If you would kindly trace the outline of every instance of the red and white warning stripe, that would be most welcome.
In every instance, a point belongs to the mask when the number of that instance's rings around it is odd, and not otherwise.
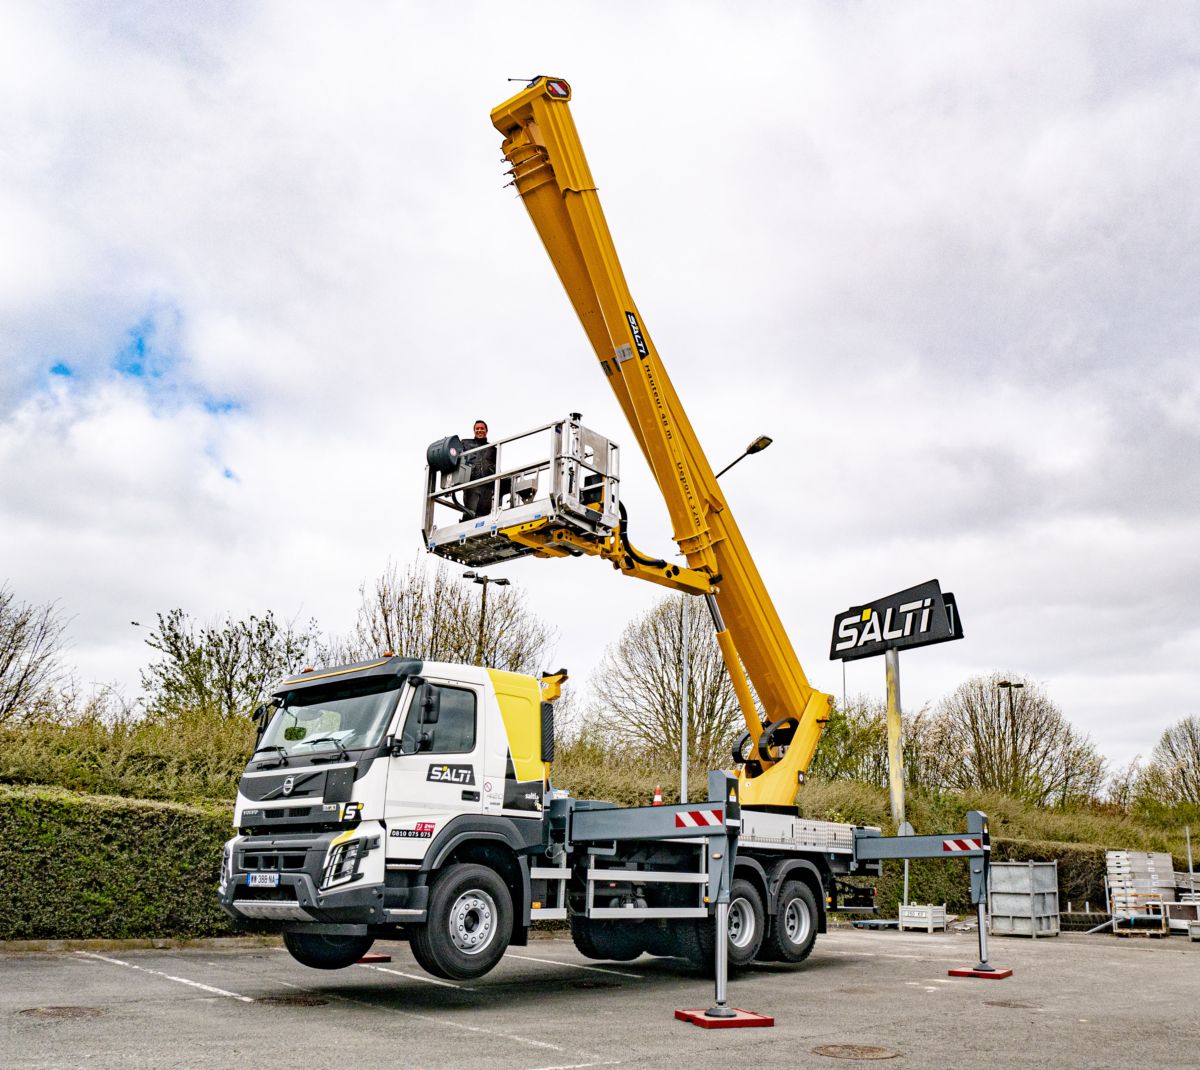
[[[718,826],[723,823],[724,815],[721,809],[679,812],[675,814],[675,827],[680,828],[686,828],[712,826]]]
[[[973,851],[977,851],[982,849],[982,839],[960,838],[962,839],[947,839],[943,840],[943,852],[953,853]]]

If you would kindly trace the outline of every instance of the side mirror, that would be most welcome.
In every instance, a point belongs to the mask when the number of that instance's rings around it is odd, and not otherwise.
[[[435,724],[439,721],[440,707],[440,693],[430,686],[426,685],[420,698],[420,724]]]
[[[256,726],[256,732],[255,747],[257,748],[262,739],[274,711],[281,704],[276,698],[257,706],[251,717]]]

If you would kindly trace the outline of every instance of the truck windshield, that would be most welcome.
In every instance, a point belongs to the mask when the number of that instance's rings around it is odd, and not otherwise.
[[[308,689],[285,694],[283,705],[274,715],[259,745],[259,751],[298,757],[331,751],[368,748],[379,744],[399,697],[404,677],[390,677],[354,686],[341,685],[335,688]]]

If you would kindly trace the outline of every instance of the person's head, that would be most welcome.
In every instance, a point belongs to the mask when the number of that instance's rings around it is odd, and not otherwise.
[[[486,439],[488,434],[488,426],[486,422],[482,420],[476,420],[474,424],[473,432],[475,439]]]

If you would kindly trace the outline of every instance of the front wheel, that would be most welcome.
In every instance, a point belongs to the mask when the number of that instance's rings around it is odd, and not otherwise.
[[[760,960],[798,963],[807,958],[814,946],[817,933],[818,913],[815,898],[810,888],[801,881],[791,880],[785,882],[780,891],[777,905],[772,921],[771,930],[764,942]]]
[[[513,911],[511,895],[503,880],[490,867],[474,864],[455,864],[444,871],[434,885],[430,898],[426,924],[413,930],[409,946],[419,964],[432,975],[455,980],[470,980],[484,975],[494,967],[508,947],[512,935]]]
[[[310,968],[329,970],[345,968],[357,962],[373,946],[374,938],[369,936],[345,936],[311,933],[285,932],[283,938],[286,948],[295,960]]]

